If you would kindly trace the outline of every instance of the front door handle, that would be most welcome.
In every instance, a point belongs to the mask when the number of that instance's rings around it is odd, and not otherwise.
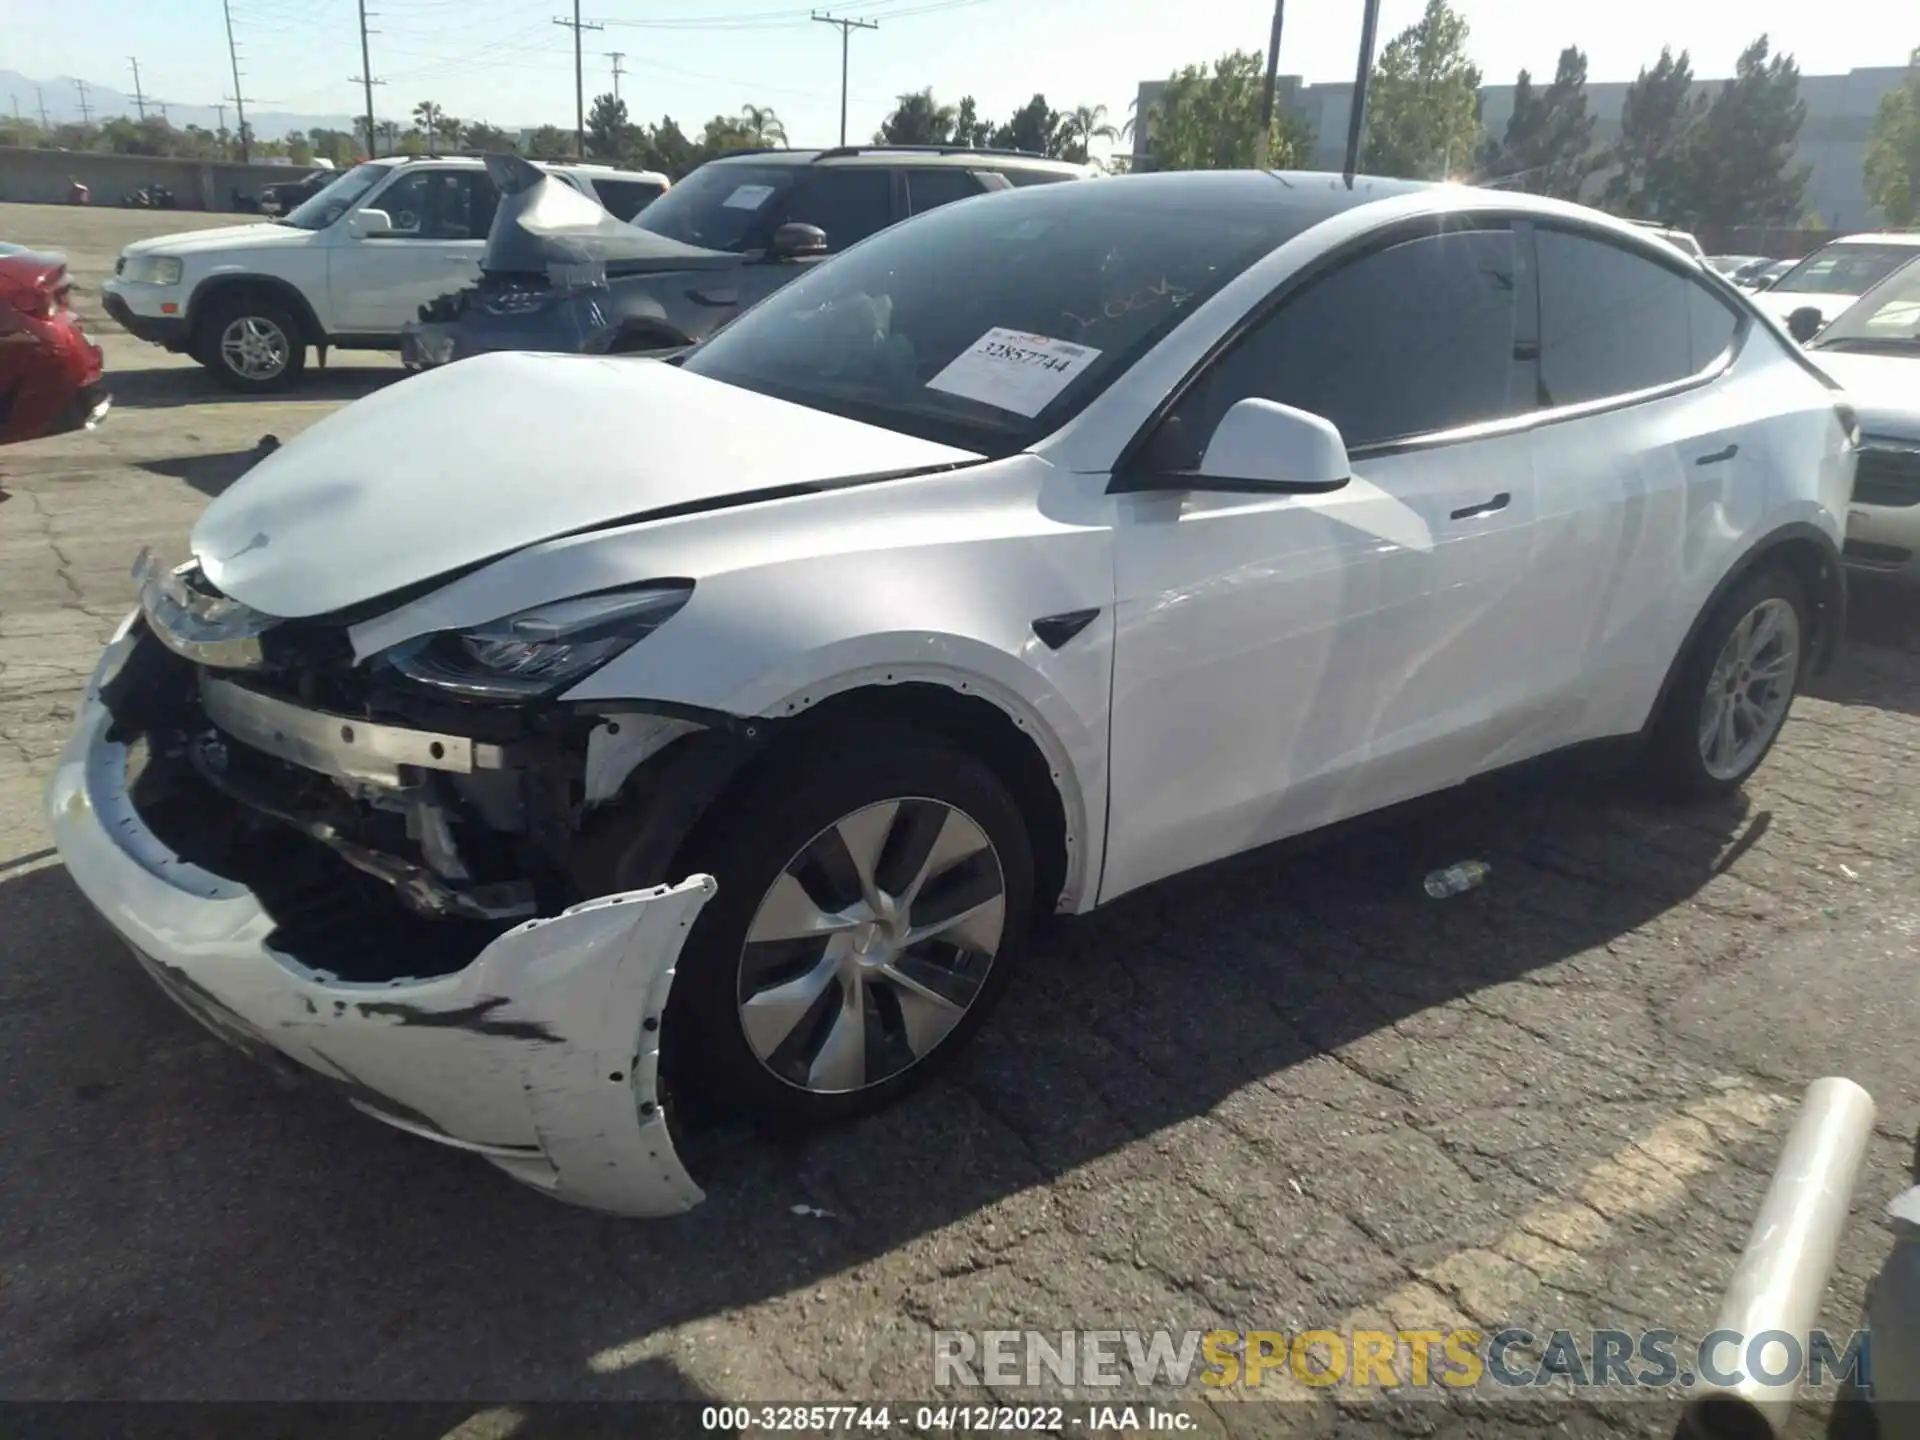
[[[1465,507],[1451,512],[1450,518],[1457,521],[1494,513],[1503,510],[1510,503],[1511,497],[1509,492],[1502,492],[1479,504]]]
[[[1737,455],[1739,448],[1738,443],[1729,443],[1723,449],[1698,457],[1695,462],[1698,466],[1705,466],[1724,462],[1732,459]]]

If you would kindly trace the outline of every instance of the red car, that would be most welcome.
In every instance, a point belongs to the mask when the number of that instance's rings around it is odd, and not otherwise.
[[[16,246],[0,245],[0,446],[95,425],[111,404],[103,380],[102,351],[85,333],[68,300],[73,284],[63,256],[32,252]]]

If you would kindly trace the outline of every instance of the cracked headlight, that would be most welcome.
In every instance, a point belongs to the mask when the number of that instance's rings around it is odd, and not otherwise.
[[[490,700],[518,700],[542,697],[577,681],[652,632],[684,606],[692,592],[692,582],[661,582],[633,589],[544,604],[468,630],[431,635],[393,647],[382,657],[388,666],[411,681],[459,697]]]
[[[146,254],[129,257],[120,276],[127,282],[165,286],[179,284],[183,274],[183,263],[181,258]]]

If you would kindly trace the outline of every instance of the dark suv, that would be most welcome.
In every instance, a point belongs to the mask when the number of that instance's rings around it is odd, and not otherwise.
[[[403,331],[403,360],[415,370],[498,349],[590,353],[643,353],[677,349],[703,338],[816,262],[898,221],[969,196],[1020,186],[1086,178],[1088,167],[1021,152],[940,147],[847,146],[823,150],[737,151],[699,167],[627,224],[515,156],[489,156],[486,165],[502,197],[488,235],[480,284],[432,300]]]

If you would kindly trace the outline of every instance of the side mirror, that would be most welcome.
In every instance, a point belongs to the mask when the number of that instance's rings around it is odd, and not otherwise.
[[[798,258],[826,253],[828,246],[827,236],[820,227],[800,222],[788,222],[780,225],[773,234],[771,250],[779,258]]]
[[[1787,328],[1795,340],[1803,344],[1811,340],[1822,329],[1823,319],[1822,311],[1812,305],[1795,309],[1787,318]]]
[[[1337,427],[1322,417],[1265,399],[1249,398],[1236,402],[1219,421],[1188,489],[1259,493],[1324,493],[1339,489],[1351,479],[1351,467],[1344,441]]]
[[[367,208],[356,211],[349,221],[349,234],[357,240],[392,232],[394,223],[388,212],[377,209]]]

